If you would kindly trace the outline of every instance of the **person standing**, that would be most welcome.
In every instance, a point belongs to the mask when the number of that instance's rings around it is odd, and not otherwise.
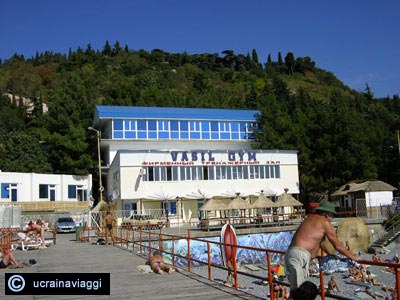
[[[111,238],[114,245],[115,241],[115,240],[113,232],[113,228],[116,223],[116,220],[114,214],[113,216],[109,210],[107,210],[106,216],[103,220],[103,223],[106,228],[105,229],[105,235],[106,243],[104,244],[108,245],[109,236],[109,234]]]
[[[285,262],[288,272],[288,276],[290,284],[290,290],[292,291],[300,286],[305,281],[308,276],[308,272],[310,260],[315,258],[320,255],[320,249],[329,253],[326,243],[327,238],[336,250],[345,256],[353,260],[358,261],[360,257],[350,252],[337,237],[333,226],[331,222],[336,214],[335,206],[332,203],[324,201],[316,209],[316,214],[310,216],[305,220],[300,225],[294,235],[285,256]]]

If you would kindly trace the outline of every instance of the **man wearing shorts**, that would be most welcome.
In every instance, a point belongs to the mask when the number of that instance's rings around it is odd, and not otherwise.
[[[334,205],[332,203],[324,201],[316,209],[317,215],[312,215],[305,220],[304,220],[295,233],[285,256],[285,262],[288,273],[291,291],[297,288],[305,281],[308,276],[308,272],[310,260],[317,257],[320,253],[321,249],[328,253],[325,240],[327,238],[335,249],[345,256],[356,261],[360,259],[360,257],[352,253],[338,240],[333,226],[331,222],[336,212]]]

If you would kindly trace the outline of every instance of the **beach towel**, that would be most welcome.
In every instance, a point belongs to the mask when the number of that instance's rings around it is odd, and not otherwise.
[[[324,257],[320,259],[320,267],[323,272],[332,274],[334,272],[339,272],[347,270],[349,266],[353,265],[352,264],[351,260],[347,258],[342,258],[336,255],[329,254]]]

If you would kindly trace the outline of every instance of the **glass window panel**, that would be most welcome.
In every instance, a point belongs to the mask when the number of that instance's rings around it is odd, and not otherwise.
[[[201,137],[203,139],[210,139],[210,134],[207,132],[202,132]]]
[[[10,196],[10,184],[8,183],[1,183],[1,198],[6,199],[8,199]]]
[[[188,131],[188,122],[186,121],[180,121],[180,130],[183,131]]]
[[[211,139],[219,140],[217,139],[219,139],[219,135],[218,132],[214,133],[215,132],[211,133]]]
[[[178,121],[171,121],[171,130],[176,131],[178,131],[179,127],[178,126]]]
[[[280,167],[281,166],[277,165],[275,167],[275,178],[281,178],[280,173]]]
[[[156,125],[156,121],[154,120],[149,120],[148,123],[148,130],[153,130],[153,131],[157,130]]]
[[[170,214],[175,215],[177,211],[177,206],[176,201],[169,202],[170,204]]]
[[[265,175],[265,166],[261,165],[263,166],[260,166],[260,179],[265,179],[266,178]]]
[[[39,187],[39,198],[43,199],[47,199],[48,197],[48,185],[42,184],[40,184]]]
[[[208,121],[202,121],[201,123],[201,127],[202,131],[209,131],[210,129],[210,125]]]
[[[244,122],[240,122],[240,132],[246,132],[246,123]]]
[[[249,171],[248,166],[243,166],[243,178],[245,179],[249,179]]]
[[[180,138],[183,139],[188,139],[189,137],[189,136],[188,132],[181,132],[180,134]]]
[[[190,138],[193,139],[200,139],[200,133],[198,132],[191,132],[190,134]]]
[[[199,180],[204,180],[203,173],[203,167],[199,166],[195,168],[197,168],[198,181]]]
[[[114,129],[117,130],[123,130],[123,121],[121,120],[114,120]]]
[[[146,125],[146,120],[138,120],[138,130],[147,130]]]
[[[186,179],[186,170],[185,170],[186,168],[182,166],[180,168],[180,179],[181,181],[185,181]]]
[[[159,132],[159,138],[162,139],[168,139],[169,137],[169,132]]]
[[[136,138],[136,132],[132,131],[127,131],[129,132],[125,132],[125,138],[129,138],[132,139]]]
[[[211,124],[211,131],[218,132],[219,130],[218,126],[218,122],[214,121],[212,121]]]
[[[179,132],[171,132],[171,139],[179,139]]]
[[[239,131],[239,124],[236,122],[232,122],[231,125],[231,129],[234,133],[235,132]]]
[[[265,167],[266,175],[265,173],[265,178],[271,178],[270,174],[270,170],[269,166],[267,166]]]
[[[138,138],[143,139],[147,138],[147,136],[146,132],[141,132],[143,131],[139,132],[138,133]]]
[[[232,167],[227,167],[227,179],[231,180],[232,178],[232,170],[233,172]]]
[[[160,181],[160,168],[158,167],[154,167],[154,181]]]
[[[230,139],[230,134],[228,133],[223,132],[220,134],[220,138],[223,139]]]
[[[178,167],[172,167],[172,180],[174,181],[178,181]]]
[[[231,138],[236,140],[240,139],[239,133],[234,132],[234,133],[231,134]]]
[[[215,180],[215,168],[213,167],[208,167],[208,179],[211,180]]]
[[[157,139],[157,132],[155,131],[149,131],[148,134],[148,138],[153,139]]]
[[[71,199],[76,199],[76,194],[77,196],[76,189],[76,185],[68,185],[68,198]]]
[[[114,137],[115,139],[122,138],[123,138],[123,131],[114,131]]]

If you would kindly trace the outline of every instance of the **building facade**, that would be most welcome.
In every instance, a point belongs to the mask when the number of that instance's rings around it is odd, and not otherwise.
[[[54,203],[65,202],[84,202],[89,203],[92,187],[92,175],[81,176],[73,175],[40,174],[34,173],[0,172],[0,204],[42,203],[50,202]]]
[[[145,107],[97,106],[95,111],[93,127],[101,133],[101,146],[103,162],[107,168],[106,188],[107,198],[115,202],[118,210],[133,211],[141,215],[152,209],[160,209],[172,217],[179,215],[186,221],[193,221],[197,219],[198,208],[208,199],[215,196],[233,198],[238,192],[242,196],[258,195],[262,189],[266,195],[274,197],[284,193],[284,189],[288,188],[291,194],[299,194],[299,183],[297,151],[265,150],[254,150],[251,146],[254,139],[252,130],[258,130],[257,117],[259,111],[251,110]]]

